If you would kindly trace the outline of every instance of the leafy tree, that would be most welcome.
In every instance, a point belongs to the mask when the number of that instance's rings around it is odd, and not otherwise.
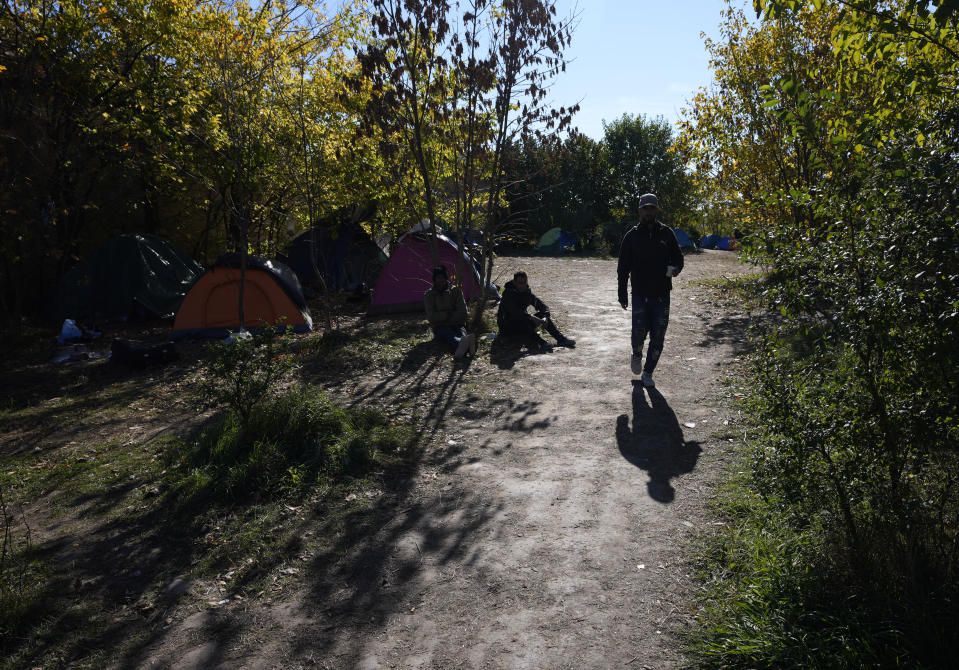
[[[613,189],[612,180],[608,165],[608,150],[605,142],[598,142],[578,132],[572,132],[563,144],[562,179],[562,190],[567,196],[567,210],[572,213],[574,221],[565,227],[582,236],[590,234],[595,227],[611,218],[611,193]]]
[[[372,4],[372,40],[357,49],[365,80],[371,81],[371,93],[365,116],[367,129],[377,127],[382,156],[407,188],[412,212],[424,211],[433,225],[443,216],[460,235],[476,226],[482,229],[484,276],[488,282],[492,269],[492,252],[503,191],[503,156],[513,139],[535,129],[563,128],[574,110],[555,110],[546,104],[547,82],[564,68],[562,52],[570,37],[571,20],[556,21],[554,2],[508,0],[493,4],[486,0],[413,2],[409,0],[374,0]],[[407,164],[415,166],[415,181],[400,167]],[[352,87],[358,89],[361,81],[356,78]]]
[[[758,442],[752,482],[757,489],[815,548],[815,567],[806,559],[793,572],[818,575],[843,594],[831,602],[856,603],[898,636],[893,650],[887,637],[867,643],[917,665],[947,667],[957,650],[948,629],[956,622],[959,504],[957,492],[959,389],[954,373],[959,365],[959,236],[956,231],[958,162],[955,155],[959,110],[954,94],[959,74],[959,34],[951,2],[810,2],[755,2],[765,18],[758,29],[730,30],[720,48],[719,91],[697,97],[694,122],[685,130],[699,157],[711,166],[717,192],[726,195],[737,210],[764,226],[766,244],[750,252],[773,267],[764,294],[765,305],[781,317],[764,330],[754,367]],[[756,77],[735,75],[751,63]],[[828,625],[841,627],[842,612]]]
[[[611,245],[618,246],[626,224],[637,216],[639,199],[645,193],[656,193],[665,216],[678,224],[683,213],[691,209],[693,203],[694,185],[687,171],[687,161],[680,147],[674,146],[672,127],[661,117],[651,120],[642,115],[632,116],[625,113],[620,119],[604,124],[604,146],[609,173],[610,193],[610,208],[613,216],[622,223],[606,233]]]
[[[830,33],[838,17],[836,11],[802,12],[754,27],[742,11],[728,6],[720,28],[720,41],[705,40],[716,82],[712,88],[699,90],[684,113],[679,144],[694,160],[697,172],[708,179],[709,199],[705,206],[730,219],[736,227],[758,233],[761,238],[784,236],[796,245],[815,228],[814,216],[804,202],[768,201],[768,194],[807,189],[820,182],[825,172],[813,159],[812,148],[825,144],[826,130],[809,125],[792,125],[782,113],[796,111],[806,118],[815,113],[821,115],[830,93],[822,88],[824,82],[835,80],[837,65],[830,49]],[[753,248],[760,252],[766,247],[760,244]],[[774,225],[788,220],[789,226]]]
[[[71,263],[89,247],[119,232],[144,231],[164,235],[208,261],[227,249],[273,255],[292,230],[374,198],[396,202],[396,189],[368,177],[377,174],[374,147],[351,140],[359,100],[344,102],[340,95],[344,75],[356,69],[345,49],[346,39],[358,33],[358,22],[348,8],[328,19],[310,5],[297,2],[257,4],[209,0],[203,2],[111,0],[97,3],[10,2],[0,6],[0,116],[5,127],[0,173],[7,187],[0,192],[7,230],[2,240],[3,314],[10,326],[18,327],[22,310],[39,316],[42,300],[24,301],[28,287],[46,297]]]
[[[576,233],[582,238],[588,238],[600,224],[610,220],[610,180],[604,144],[577,132],[572,132],[564,139],[551,135],[541,137],[527,136],[512,144],[505,160],[507,176],[507,195],[511,220],[528,228],[529,235],[535,239],[555,225]]]
[[[381,153],[397,181],[403,185],[409,209],[407,223],[427,217],[434,226],[439,218],[437,190],[445,175],[440,170],[447,164],[441,155],[449,149],[441,135],[446,119],[452,114],[449,105],[449,64],[446,51],[450,34],[449,3],[442,0],[413,4],[402,0],[373,0],[370,10],[370,39],[357,44],[357,57],[363,69],[351,81],[351,91],[357,92],[368,83],[371,91],[362,117],[367,135],[376,131]],[[433,250],[434,264],[438,258],[434,241]]]
[[[146,168],[137,179],[123,178],[131,171],[144,167],[144,146],[158,129],[170,125],[179,113],[172,105],[151,102],[166,99],[171,81],[154,77],[154,68],[176,36],[189,4],[180,0],[96,2],[72,0],[65,2],[5,2],[0,8],[0,123],[4,129],[0,154],[0,205],[4,213],[4,233],[0,246],[4,290],[0,294],[9,327],[18,328],[25,307],[37,311],[40,301],[25,302],[27,295],[50,295],[56,278],[65,271],[86,239],[105,237],[104,220],[130,219],[151,223],[143,194],[152,188],[153,172]]]

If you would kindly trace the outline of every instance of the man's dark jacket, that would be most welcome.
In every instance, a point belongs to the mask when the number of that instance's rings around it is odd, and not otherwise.
[[[549,312],[548,307],[529,290],[520,292],[511,279],[505,284],[501,300],[499,304],[497,315],[497,324],[502,329],[505,323],[508,326],[529,324],[527,308],[532,306],[535,312]]]
[[[667,296],[672,287],[672,279],[666,276],[666,269],[668,265],[676,266],[678,272],[684,267],[684,259],[673,229],[657,221],[651,228],[642,222],[629,230],[624,237],[621,247],[617,269],[618,281],[618,296],[620,303],[627,304],[627,279],[632,286],[632,295],[646,298]]]

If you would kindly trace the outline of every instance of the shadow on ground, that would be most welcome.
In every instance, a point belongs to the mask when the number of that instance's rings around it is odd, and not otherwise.
[[[505,370],[512,369],[519,360],[527,356],[536,355],[543,355],[547,354],[551,351],[551,347],[545,350],[535,350],[514,338],[500,336],[495,338],[492,342],[490,348],[490,361],[500,369]]]
[[[691,472],[695,469],[701,449],[698,442],[684,440],[682,431],[675,414],[662,395],[655,388],[645,389],[639,380],[633,380],[632,401],[632,419],[624,414],[617,417],[615,431],[617,444],[621,453],[626,460],[647,473],[649,477],[647,487],[650,498],[662,503],[674,502],[676,492],[671,482],[677,476]]]
[[[206,532],[172,496],[146,491],[142,481],[114,481],[92,494],[72,493],[69,478],[47,499],[48,504],[77,510],[87,525],[82,538],[55,531],[34,545],[33,557],[55,568],[45,603],[46,633],[21,644],[7,638],[3,649],[17,655],[18,667],[34,667],[58,655],[68,665],[107,665],[113,659],[116,668],[165,667],[229,667],[241,655],[247,659],[264,652],[256,644],[257,631],[265,624],[262,612],[254,617],[236,596],[256,597],[256,590],[294,578],[283,571],[296,570],[296,580],[307,582],[309,594],[303,602],[286,603],[277,618],[301,623],[293,632],[293,656],[336,655],[343,667],[353,667],[362,654],[362,641],[373,637],[397,607],[417,602],[416,583],[425,570],[443,569],[499,511],[480,498],[452,488],[409,502],[418,471],[424,466],[442,471],[459,463],[464,445],[432,444],[451,411],[462,407],[457,395],[472,361],[455,361],[428,337],[421,319],[362,320],[349,338],[303,340],[305,362],[300,381],[313,385],[333,386],[346,405],[386,409],[409,403],[403,420],[412,422],[420,445],[418,454],[393,470],[379,474],[375,496],[350,504],[330,496],[307,504],[309,512],[288,521],[283,536],[293,538],[256,559],[256,568],[220,585],[221,593],[199,594],[195,572],[209,553]],[[135,381],[109,397],[109,403],[131,404],[149,394],[146,385]],[[97,414],[99,396],[118,380],[108,372],[77,410]],[[509,415],[520,428],[538,420],[535,407],[525,406]],[[474,402],[468,405],[471,418],[481,419],[495,409],[495,403]],[[223,510],[223,515],[255,513],[253,502]],[[184,625],[182,605],[201,608]],[[325,541],[304,555],[309,535]],[[163,452],[162,443],[146,442],[138,448]],[[37,418],[56,422],[56,408]],[[206,609],[206,600],[229,601],[222,606]],[[400,348],[391,352],[383,350],[400,337]],[[205,586],[213,584],[210,573],[198,577]],[[357,633],[344,636],[344,626]],[[344,378],[343,369],[357,370]],[[122,658],[112,657],[121,648]]]
[[[747,314],[737,314],[724,316],[709,323],[701,340],[695,345],[702,348],[712,348],[719,345],[728,346],[735,356],[741,356],[752,352],[753,345],[749,338],[744,336],[749,330],[750,326],[754,324],[755,318]]]

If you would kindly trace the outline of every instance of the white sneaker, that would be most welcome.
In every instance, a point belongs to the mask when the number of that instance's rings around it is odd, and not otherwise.
[[[640,374],[642,371],[642,359],[641,355],[633,354],[631,357],[630,366],[632,374]]]
[[[454,353],[454,358],[462,358],[470,347],[470,339],[473,335],[466,335],[460,340],[456,349]]]
[[[647,388],[653,388],[655,385],[654,381],[652,377],[649,373],[644,371],[642,374],[642,381],[643,385]]]

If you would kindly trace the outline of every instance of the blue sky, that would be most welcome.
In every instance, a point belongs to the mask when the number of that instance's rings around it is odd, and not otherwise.
[[[725,2],[721,0],[579,0],[580,21],[567,54],[572,61],[555,82],[550,96],[555,106],[565,106],[581,100],[579,113],[574,117],[574,124],[586,135],[598,140],[603,136],[602,122],[615,120],[626,113],[651,117],[661,116],[671,123],[678,121],[680,109],[699,87],[707,86],[712,79],[701,31],[715,38]],[[557,0],[557,12],[569,14],[577,0]],[[744,0],[737,0],[733,6],[745,6]]]

